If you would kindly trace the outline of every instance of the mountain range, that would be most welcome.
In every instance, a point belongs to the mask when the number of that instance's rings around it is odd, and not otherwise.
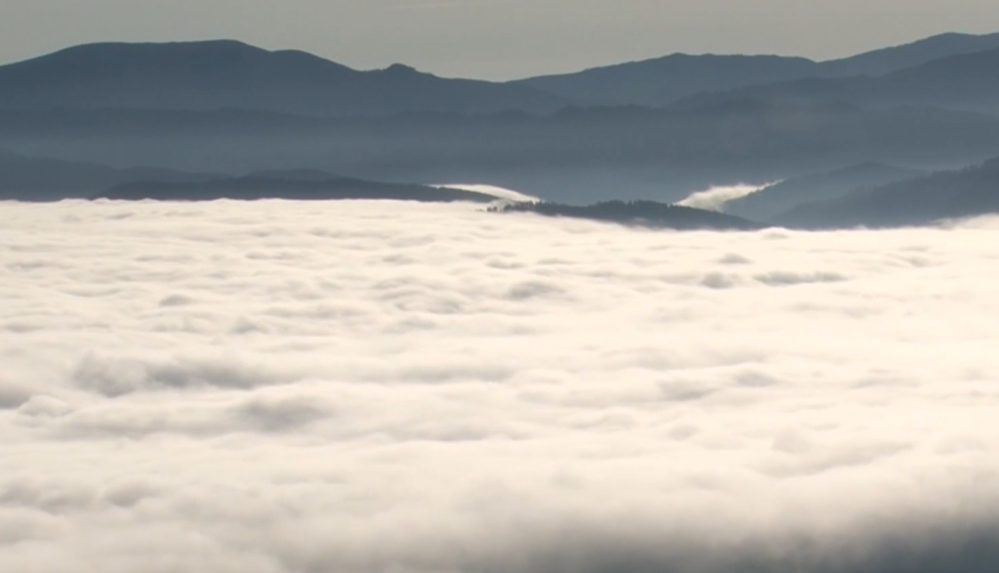
[[[909,180],[924,174],[921,171],[877,163],[864,163],[832,171],[793,178],[768,186],[748,195],[725,203],[724,212],[757,221],[768,221],[802,204],[839,199],[864,188],[872,188],[898,181]]]
[[[379,199],[430,202],[470,201],[482,203],[496,201],[496,197],[485,193],[432,186],[380,182],[343,177],[320,170],[262,170],[239,176],[217,173],[192,173],[170,169],[144,168],[117,169],[99,164],[26,157],[0,149],[0,200],[39,202],[67,199],[85,199],[204,201],[223,199],[252,200],[270,198],[305,200]]]
[[[84,198],[115,185],[144,181],[183,183],[209,180],[219,176],[211,173],[192,173],[169,169],[142,167],[119,169],[96,163],[60,160],[47,158],[32,158],[0,149],[0,200],[45,201],[72,198]]]
[[[944,220],[999,213],[999,157],[981,164],[960,170],[938,172],[923,177],[896,182],[870,189],[859,190],[840,198],[803,204],[775,218],[774,223],[784,226],[808,229],[836,229],[858,227],[876,228],[924,225]]]
[[[443,183],[456,181],[492,184],[563,203],[582,204],[611,199],[675,202],[697,189],[743,181],[775,181],[868,161],[929,170],[958,167],[999,155],[999,117],[972,113],[910,108],[870,110],[840,105],[804,106],[761,105],[750,102],[688,112],[643,108],[576,108],[545,116],[501,114],[482,116],[434,114],[380,118],[312,119],[261,112],[194,112],[126,110],[0,111],[0,145],[27,155],[105,164],[121,168],[152,165],[185,171],[241,174],[262,169],[313,168],[362,179],[397,182]]]
[[[987,51],[946,57],[877,77],[857,76],[838,78],[810,78],[780,83],[747,87],[728,91],[690,96],[675,103],[677,109],[695,109],[748,100],[782,103],[803,103],[844,102],[866,107],[895,107],[903,105],[999,113],[999,65],[999,48]]]
[[[946,60],[999,49],[999,34],[983,35],[945,34],[905,45],[884,49],[824,63],[798,57],[682,54],[558,75],[544,76],[509,82],[443,78],[399,64],[381,70],[359,71],[305,52],[293,50],[269,51],[232,40],[152,44],[105,43],[76,46],[40,57],[0,67],[0,109],[132,109],[191,110],[242,109],[310,116],[335,117],[436,111],[478,114],[514,110],[547,114],[569,105],[638,105],[661,107],[704,92],[727,92],[741,88],[778,84],[770,89],[810,95],[832,88],[828,98],[847,96],[873,101],[889,101],[895,92],[876,83],[862,81],[930,64],[925,70],[904,72],[882,83],[897,86],[954,77],[956,65],[962,71],[960,88],[936,91],[936,96],[924,98],[927,103],[940,103],[945,95],[975,87],[966,76],[995,69],[992,58]],[[965,97],[972,104],[981,94],[974,90]],[[735,93],[723,97],[744,97],[748,94]]]
[[[652,106],[666,106],[686,97],[705,92],[730,91],[738,88],[811,78],[846,78],[860,76],[876,77],[953,56],[999,49],[999,34],[978,36],[963,34],[944,34],[906,45],[878,50],[843,59],[820,62],[798,57],[726,55],[699,55],[677,54],[659,58],[592,69],[570,74],[542,76],[519,81],[514,83],[544,90],[568,99],[595,101],[607,104],[632,104]]]
[[[607,201],[585,206],[577,206],[546,202],[523,202],[491,207],[490,211],[500,213],[530,213],[550,217],[560,217],[582,219],[651,228],[665,228],[677,230],[757,230],[763,226],[742,218],[706,210],[649,201]]]
[[[499,213],[532,213],[545,216],[578,218],[648,227],[676,229],[750,230],[772,225],[808,230],[893,227],[930,224],[949,219],[999,213],[999,157],[968,168],[922,175],[915,171],[878,164],[866,164],[788,180],[729,203],[721,213],[651,201],[604,201],[586,206],[568,205],[550,201],[503,203],[488,210]],[[85,164],[46,159],[29,159],[0,150],[0,198],[33,201],[79,198],[82,185],[70,186],[72,178],[93,186],[116,180],[109,188],[89,195],[91,199],[189,201],[281,199],[296,200],[342,200],[346,199],[494,203],[500,198],[492,194],[444,187],[359,180],[316,170],[264,170],[241,176],[201,173],[189,173],[152,168],[120,170],[95,164]],[[32,182],[41,180],[38,173],[49,173],[51,188],[31,189]],[[71,178],[60,183],[59,176]],[[72,193],[58,191],[72,188]],[[11,176],[19,172],[20,180]]]
[[[531,87],[471,80],[444,79],[398,64],[383,70],[359,71],[301,51],[268,51],[235,41],[211,41],[187,43],[146,44],[107,43],[78,46],[34,59],[0,67],[0,109],[138,109],[193,110],[237,109],[258,110],[313,116],[375,115],[415,111],[452,111],[466,113],[486,113],[512,109],[540,112],[552,111],[566,104],[563,99]]]
[[[300,201],[361,200],[387,200],[429,202],[470,202],[487,203],[495,201],[497,197],[471,191],[429,186],[368,181],[311,171],[303,173],[294,171],[290,172],[271,171],[240,177],[233,177],[191,182],[155,182],[149,181],[120,184],[96,195],[94,199],[129,200],[189,201],[284,199]]]
[[[727,206],[731,213],[757,220],[809,226],[867,223],[853,209],[866,204],[873,213],[891,201],[858,196],[901,197],[902,189],[913,189],[919,204],[932,205],[922,190],[952,179],[933,175],[928,183],[911,178],[929,172],[948,172],[999,154],[999,36],[947,34],[825,63],[783,56],[681,54],[573,73],[506,82],[442,78],[401,65],[364,72],[299,51],[268,51],[235,41],[146,44],[105,43],[79,46],[0,68],[0,145],[12,151],[0,154],[0,198],[34,200],[110,195],[121,197],[342,197],[367,185],[423,185],[455,181],[498,185],[540,197],[567,213],[578,206],[616,200],[632,207],[674,202],[708,187],[781,180],[777,184]],[[911,220],[959,211],[939,204]],[[964,204],[986,206],[981,194]],[[332,180],[356,188],[347,193]]]

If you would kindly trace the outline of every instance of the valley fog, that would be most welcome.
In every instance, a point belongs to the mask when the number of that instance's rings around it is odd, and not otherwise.
[[[433,205],[384,201],[155,203],[67,202],[39,205],[0,201],[0,206],[0,534],[0,570],[42,573],[210,571],[220,573],[518,572],[782,571],[874,572],[991,571],[999,567],[999,425],[996,421],[999,329],[999,219],[977,219],[931,228],[884,231],[677,233],[523,214],[491,214],[472,204]]]

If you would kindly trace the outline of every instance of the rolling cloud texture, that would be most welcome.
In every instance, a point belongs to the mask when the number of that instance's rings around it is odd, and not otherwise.
[[[999,330],[999,221],[982,219],[936,228],[873,232],[800,233],[776,229],[747,233],[667,232],[516,214],[498,217],[469,204],[430,205],[383,202],[302,203],[268,202],[200,204],[81,202],[0,207],[0,522],[0,570],[40,573],[175,573],[463,572],[518,573],[863,571],[867,572],[994,571],[999,565],[999,426],[996,422]]]

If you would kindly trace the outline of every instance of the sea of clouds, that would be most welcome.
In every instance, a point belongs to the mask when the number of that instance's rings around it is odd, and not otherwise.
[[[364,202],[271,202],[198,204],[78,202],[0,207],[0,571],[40,573],[309,573],[994,572],[999,562],[999,220],[978,220],[940,228],[873,232],[803,233],[774,229],[754,233],[662,232],[524,214],[492,215],[475,206]]]

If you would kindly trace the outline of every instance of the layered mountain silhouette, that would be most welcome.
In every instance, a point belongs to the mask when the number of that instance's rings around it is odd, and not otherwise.
[[[374,71],[358,71],[301,51],[268,51],[233,40],[184,43],[150,44],[107,43],[79,46],[35,59],[0,67],[0,108],[24,110],[63,108],[192,110],[238,109],[261,110],[310,116],[376,115],[415,111],[443,111],[469,113],[485,113],[513,109],[540,112],[554,111],[566,103],[562,98],[531,87],[471,80],[445,79],[400,65]]]
[[[218,175],[208,173],[188,173],[176,170],[155,168],[141,168],[118,169],[95,163],[67,161],[44,158],[31,158],[0,149],[0,200],[45,201],[73,198],[83,198],[114,185],[138,181],[177,182],[192,182],[210,180]]]
[[[780,224],[797,228],[816,229],[861,227],[876,228],[922,225],[942,220],[999,213],[999,158],[963,170],[939,172],[921,178],[906,180],[867,190],[858,191],[836,200],[816,202],[797,207],[775,219]]]
[[[918,170],[903,168],[877,163],[865,163],[833,171],[793,178],[771,185],[744,197],[725,203],[724,212],[757,221],[767,221],[801,204],[840,198],[860,189],[877,187],[888,183],[915,178],[923,173]]]
[[[999,113],[999,49],[947,57],[878,77],[862,76],[829,79],[813,78],[781,83],[743,88],[726,92],[695,95],[677,102],[674,108],[689,110],[722,105],[729,102],[752,101],[778,103],[815,104],[825,102],[841,102],[868,107],[893,107],[905,105]]]
[[[545,90],[568,99],[614,104],[630,104],[662,106],[699,93],[725,91],[746,87],[811,78],[837,78],[859,76],[876,77],[952,56],[999,49],[999,34],[984,35],[944,34],[909,44],[870,52],[843,59],[819,62],[803,58],[768,56],[674,54],[665,57],[586,70],[578,73],[543,76],[521,80],[514,83]]]
[[[359,71],[298,51],[269,51],[232,41],[155,44],[94,44],[0,67],[0,145],[19,153],[0,156],[0,196],[37,200],[92,196],[114,186],[116,192],[234,197],[236,184],[247,185],[247,198],[275,194],[274,180],[304,197],[338,192],[328,181],[338,178],[395,183],[463,181],[512,188],[562,204],[585,205],[610,199],[676,202],[698,189],[744,182],[787,181],[729,206],[760,220],[805,201],[834,198],[861,187],[877,186],[909,174],[888,165],[913,166],[926,171],[950,169],[999,155],[999,94],[999,36],[947,35],[830,62],[770,56],[675,56],[561,76],[505,83],[440,78],[399,65],[383,70]],[[231,175],[270,170],[240,179]],[[858,167],[834,173],[845,164]]]
[[[99,198],[123,200],[162,200],[195,201],[223,199],[240,199],[247,200],[277,198],[304,200],[381,199],[432,202],[468,201],[483,203],[495,201],[496,197],[484,193],[411,184],[386,183],[343,177],[317,169],[265,170],[238,177],[217,173],[192,173],[169,169],[151,168],[118,169],[95,163],[75,162],[44,158],[31,158],[0,149],[0,200],[40,202],[66,199]]]
[[[247,176],[186,183],[140,182],[117,185],[93,198],[98,199],[129,200],[191,201],[284,199],[289,200],[390,200],[428,202],[453,202],[464,201],[484,203],[495,201],[494,196],[463,190],[407,184],[386,183],[339,177],[314,171],[273,171]]]
[[[816,71],[817,63],[804,58],[772,56],[712,55],[675,54],[661,58],[592,69],[572,74],[544,76],[518,81],[514,84],[538,88],[566,98],[583,99],[604,104],[662,106],[692,94],[725,90],[751,85],[771,83],[812,76]]]
[[[547,116],[509,113],[470,117],[454,114],[432,114],[341,120],[313,119],[256,112],[182,112],[81,110],[0,112],[0,146],[44,156],[115,165],[159,165],[183,171],[245,173],[265,168],[285,169],[312,168],[367,180],[403,182],[439,182],[458,181],[494,184],[558,202],[584,204],[615,198],[677,202],[695,189],[728,182],[779,180],[865,162],[920,166],[929,169],[953,168],[999,155],[999,117],[971,113],[915,109],[866,110],[842,105],[798,106],[745,102],[688,112],[629,107],[569,109]]]
[[[999,34],[982,36],[946,34],[906,45],[879,50],[840,60],[818,62],[802,58],[771,56],[673,55],[655,59],[587,70],[578,73],[540,77],[505,83],[442,78],[399,64],[382,70],[360,71],[298,50],[270,51],[229,40],[177,43],[109,43],[82,45],[0,68],[0,109],[129,109],[194,110],[242,109],[310,116],[388,115],[409,112],[493,113],[508,110],[549,113],[567,105],[631,105],[664,106],[701,92],[725,92],[740,88],[815,78],[877,77],[954,56],[999,49]],[[811,89],[819,90],[830,84],[820,83]],[[806,90],[810,88],[783,86],[787,89]]]
[[[754,230],[762,226],[744,219],[711,211],[649,201],[609,201],[587,206],[576,206],[547,202],[515,203],[492,208],[492,212],[505,213],[532,213],[552,217],[567,217],[655,228],[666,228],[680,230]]]
[[[934,36],[904,45],[880,49],[842,59],[821,62],[822,73],[818,74],[824,76],[847,76],[860,75],[879,76],[904,69],[921,65],[936,60],[958,55],[968,54],[999,49],[999,33],[976,35],[953,33],[947,33]]]

